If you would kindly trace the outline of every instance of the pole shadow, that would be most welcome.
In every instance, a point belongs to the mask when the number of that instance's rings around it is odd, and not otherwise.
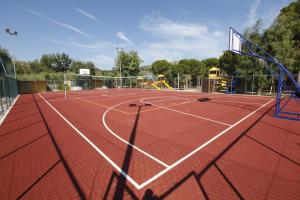
[[[137,112],[132,130],[130,136],[128,143],[132,145],[127,145],[127,147],[125,155],[123,161],[122,168],[121,166],[122,171],[126,174],[128,174],[128,173],[133,152],[133,146],[132,146],[135,142],[140,115],[141,109],[144,106],[150,106],[148,105],[138,105],[134,103],[132,103],[127,106],[132,107],[138,107],[138,111]],[[131,195],[132,199],[138,199],[138,198],[134,193],[132,190],[130,190],[126,184],[126,181],[127,177],[122,175],[123,174],[118,174],[114,171],[112,174],[103,199],[107,199],[115,178],[117,179],[117,183],[115,191],[113,197],[113,199],[123,199],[125,191],[129,193]]]

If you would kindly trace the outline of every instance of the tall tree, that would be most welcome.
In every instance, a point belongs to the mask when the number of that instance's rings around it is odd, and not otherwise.
[[[8,75],[12,75],[13,73],[13,68],[11,67],[12,65],[12,60],[7,50],[3,48],[0,48],[0,73],[4,74],[7,73]]]
[[[67,54],[64,53],[60,54],[61,53],[57,53],[55,54],[43,55],[41,58],[40,63],[48,67],[48,69],[50,69],[56,72],[63,72],[67,71],[70,67],[70,65],[72,61]]]
[[[170,63],[166,60],[158,60],[154,62],[153,62],[151,66],[151,69],[154,75],[158,75],[161,74],[166,75],[170,69],[172,64]]]
[[[218,58],[208,58],[201,61],[205,63],[205,64],[208,68],[215,67],[219,67],[219,62]]]
[[[123,50],[120,50],[116,59],[115,60],[115,65],[116,67],[114,69],[116,74],[119,74],[120,70],[120,66],[121,68],[122,77],[123,76],[134,76],[138,75],[139,71],[140,71],[139,67],[140,65],[143,61],[139,56],[137,52],[138,51],[131,51],[127,52]]]
[[[296,0],[298,1],[293,2],[288,6],[282,9],[279,15],[269,29],[267,29],[264,35],[266,45],[268,49],[274,56],[294,73],[300,73],[300,0]]]
[[[71,65],[69,70],[74,73],[78,74],[79,73],[79,69],[90,69],[90,73],[91,75],[95,75],[96,69],[95,65],[91,62],[85,62],[87,63],[80,61],[72,61]]]
[[[227,74],[228,75],[233,76],[235,72],[238,64],[239,63],[236,54],[233,53],[229,51],[225,51],[221,56],[219,60],[219,64],[221,69],[225,71]]]

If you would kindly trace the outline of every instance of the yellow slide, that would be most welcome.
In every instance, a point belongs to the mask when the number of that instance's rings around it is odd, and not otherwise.
[[[162,81],[158,81],[151,84],[152,86],[158,90],[162,89],[156,85],[163,83],[168,89],[173,90],[173,88],[164,80]]]
[[[164,84],[168,89],[173,90],[173,88],[164,80],[161,82],[164,83]]]
[[[152,83],[151,86],[152,86],[158,90],[160,90],[160,89],[156,84],[160,82],[159,80],[158,82]]]

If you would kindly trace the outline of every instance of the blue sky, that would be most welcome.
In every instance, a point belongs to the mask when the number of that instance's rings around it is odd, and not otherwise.
[[[193,0],[111,0],[107,1],[99,0],[66,0],[62,1],[56,0],[49,1],[31,0],[11,0],[1,2],[0,23],[0,46],[11,51],[9,35],[4,32],[5,28],[9,28],[18,31],[18,36],[14,38],[16,59],[29,61],[40,58],[42,54],[57,53],[66,53],[72,58],[85,61],[92,61],[99,69],[109,69],[113,67],[116,54],[116,47],[122,47],[127,51],[136,49],[144,61],[143,65],[147,65],[158,59],[166,59],[170,61],[175,61],[184,58],[193,58],[202,59],[210,57],[219,57],[224,49],[228,49],[228,27],[232,26],[241,32],[247,27],[252,26],[257,19],[262,19],[267,28],[279,13],[281,8],[288,5],[293,0],[211,0],[207,1]]]

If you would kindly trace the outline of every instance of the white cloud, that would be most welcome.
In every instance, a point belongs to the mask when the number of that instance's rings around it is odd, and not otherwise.
[[[219,31],[215,31],[211,34],[213,34],[213,36],[217,37],[221,37],[225,34],[223,32]]]
[[[85,61],[89,61],[93,62],[96,66],[97,68],[102,69],[112,69],[112,68],[114,64],[114,57],[112,56],[107,55],[103,54],[98,54],[94,56],[89,58],[84,59]]]
[[[93,43],[85,44],[87,43],[81,43],[74,40],[72,38],[66,41],[64,41],[48,38],[47,40],[51,42],[58,43],[56,44],[72,47],[80,48],[80,50],[88,52],[89,57],[86,57],[80,58],[80,60],[89,61],[93,62],[98,68],[107,70],[112,68],[114,64],[114,57],[116,54],[115,46],[122,46],[122,44],[116,44],[108,42],[97,41]]]
[[[116,35],[117,37],[129,44],[132,44],[132,41],[124,34],[126,33],[121,32],[117,32]]]
[[[53,19],[41,14],[41,13],[28,9],[24,8],[24,10],[30,13],[40,17],[44,19],[46,19],[46,20],[58,25],[73,31],[85,36],[89,37],[93,37],[92,36],[88,34],[81,30],[80,29],[68,24],[63,23]]]
[[[140,28],[145,31],[150,33],[154,36],[155,40],[154,42],[149,42],[144,44],[139,50],[140,55],[145,62],[145,64],[150,64],[154,61],[158,59],[166,59],[170,61],[174,61],[179,60],[185,58],[196,58],[201,59],[211,57],[217,57],[221,55],[222,51],[226,48],[227,42],[227,37],[225,37],[224,33],[218,30],[210,30],[206,25],[198,23],[192,22],[178,22],[158,16],[152,16],[147,16],[141,21]]]
[[[95,16],[90,13],[89,13],[86,11],[82,9],[75,7],[73,7],[73,9],[83,15],[96,22],[99,23],[99,21]]]
[[[141,23],[140,26],[144,31],[151,32],[154,34],[164,37],[168,38],[169,37],[185,37],[190,38],[201,37],[202,35],[207,33],[207,27],[196,23],[181,23],[170,20],[159,16],[154,15],[145,16]]]
[[[87,43],[81,43],[74,40],[72,38],[66,41],[64,41],[48,38],[47,40],[55,43],[62,44],[67,46],[71,46],[80,48],[84,50],[94,52],[92,51],[104,50],[109,48],[112,49],[116,46],[117,46],[116,44],[108,42],[96,41],[96,42],[85,44]]]
[[[247,16],[247,21],[245,25],[247,27],[253,26],[258,19],[257,12],[257,10],[261,3],[261,0],[256,0],[253,2],[251,1],[252,4],[250,8],[249,9]]]

